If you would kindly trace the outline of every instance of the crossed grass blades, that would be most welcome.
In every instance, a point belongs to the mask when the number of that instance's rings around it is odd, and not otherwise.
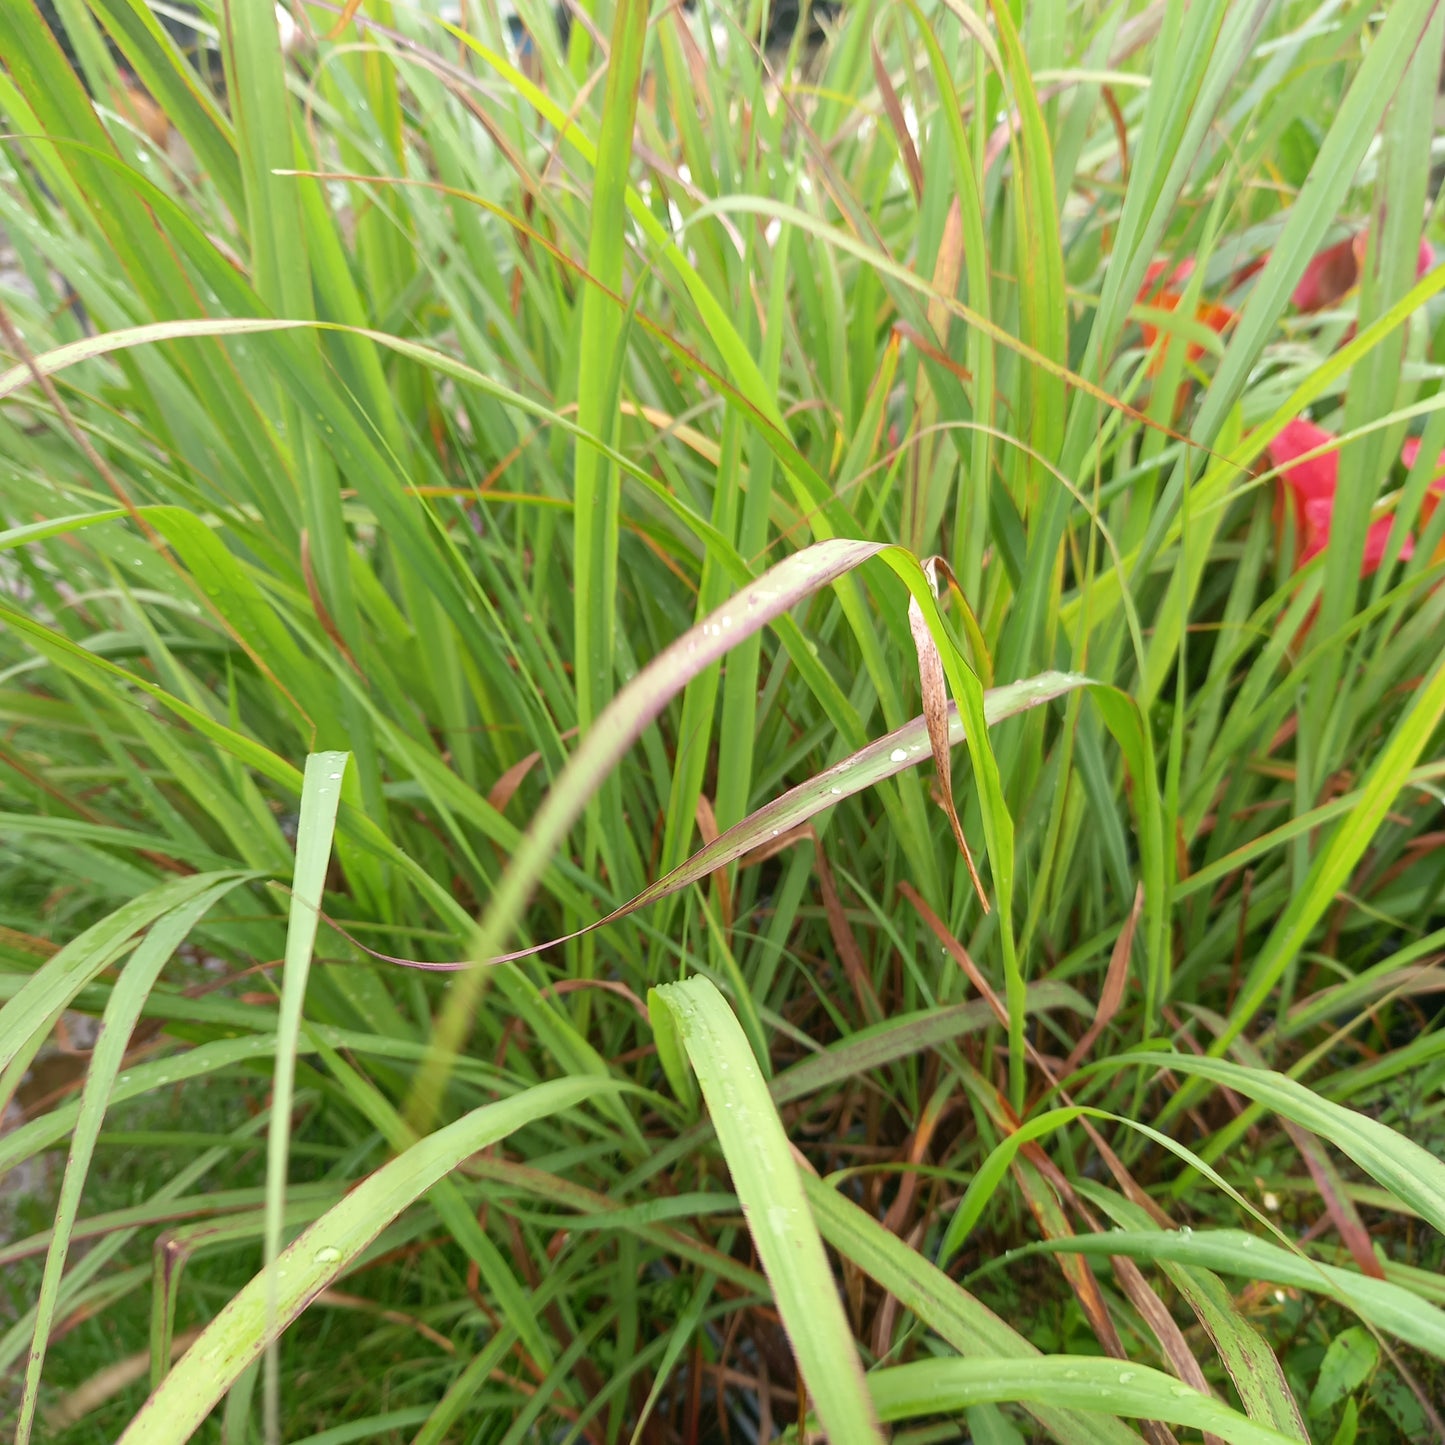
[[[222,69],[193,67],[142,3],[70,0],[61,11],[88,94],[27,4],[0,6],[3,580],[0,1090],[7,1101],[4,1377],[19,1440],[719,1440],[822,1427],[832,1439],[1433,1439],[1442,1389],[1440,909],[1441,533],[1428,461],[1445,450],[1437,397],[1439,270],[1419,265],[1443,14],[1427,4],[849,5],[823,41],[758,55],[762,12],[603,6],[559,37],[546,6],[520,6],[527,56],[495,8],[468,3],[455,26],[384,3],[297,10],[306,45],[285,61],[270,5],[205,7]],[[1304,563],[1270,445],[1303,417],[1337,442],[1328,544]],[[1348,242],[1357,273],[1323,310],[1291,304],[1315,258]],[[158,138],[109,105],[118,55],[171,125]]]

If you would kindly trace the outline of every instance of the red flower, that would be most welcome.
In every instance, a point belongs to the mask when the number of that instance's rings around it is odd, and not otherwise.
[[[1430,483],[1421,504],[1420,523],[1422,530],[1428,526],[1438,505],[1445,496],[1445,453],[1438,458],[1436,465],[1439,470]],[[1421,442],[1419,438],[1411,437],[1402,446],[1401,459],[1407,469],[1413,468],[1420,452]],[[1432,559],[1433,562],[1445,561],[1445,539],[1442,539]]]
[[[1338,450],[1331,450],[1312,457],[1306,454],[1334,445],[1337,437],[1310,422],[1299,420],[1290,422],[1267,446],[1270,461],[1279,473],[1293,508],[1298,538],[1295,566],[1299,568],[1324,551],[1329,542],[1338,478]],[[1360,576],[1371,576],[1382,563],[1393,520],[1387,516],[1371,524],[1367,532]],[[1407,560],[1413,553],[1413,540],[1407,536],[1400,552],[1400,560]]]
[[[1362,231],[1317,254],[1309,263],[1292,295],[1293,304],[1301,312],[1310,313],[1331,307],[1344,297],[1358,282],[1363,264],[1368,231]],[[1429,242],[1422,238],[1417,253],[1416,279],[1423,277],[1434,265],[1434,252]]]

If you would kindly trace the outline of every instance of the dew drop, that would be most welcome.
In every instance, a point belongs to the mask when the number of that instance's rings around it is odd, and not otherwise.
[[[1135,1371],[1126,1370],[1120,1372],[1118,1379],[1120,1384],[1127,1384],[1135,1378]]]
[[[768,1222],[773,1231],[780,1233],[790,1229],[793,1223],[794,1212],[791,1207],[782,1205],[769,1205],[768,1210]]]
[[[1171,1395],[1177,1398],[1182,1399],[1191,1397],[1195,1392],[1186,1385],[1180,1384],[1171,1387]]]
[[[895,748],[890,755],[890,760],[894,762],[902,762],[907,760],[908,754],[907,750],[903,748]]]
[[[1193,1232],[1190,1226],[1185,1225],[1179,1227],[1178,1234],[1181,1239],[1187,1239],[1191,1237]]]
[[[830,789],[830,793],[833,795],[841,795],[841,788],[835,786]]]
[[[314,1256],[314,1262],[319,1265],[328,1265],[340,1262],[342,1255],[339,1248],[332,1246],[323,1246],[317,1250]]]

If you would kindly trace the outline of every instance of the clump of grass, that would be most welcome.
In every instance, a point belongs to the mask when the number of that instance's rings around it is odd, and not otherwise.
[[[270,5],[210,9],[226,83],[217,93],[136,0],[58,4],[93,95],[112,95],[117,53],[172,121],[165,149],[83,88],[28,5],[0,8],[4,366],[0,379],[1,1091],[24,1115],[0,1140],[0,1170],[49,1158],[49,1192],[15,1212],[0,1363],[22,1440],[709,1440],[821,1428],[832,1438],[1166,1440],[1170,1427],[1234,1441],[1426,1439],[1444,1378],[1440,1081],[1442,631],[1438,271],[1419,262],[1439,223],[1426,189],[1444,17],[1422,0],[1318,14],[1299,4],[847,6],[815,45],[758,53],[765,8],[598,6],[560,38],[545,6],[521,5],[526,57],[495,7],[468,3],[456,28],[400,4],[302,8],[309,46],[285,60]],[[1354,281],[1317,308],[1298,287],[1321,251],[1359,233]],[[80,1017],[104,1026],[40,1092]],[[1280,450],[1306,417],[1327,437],[1313,458]]]

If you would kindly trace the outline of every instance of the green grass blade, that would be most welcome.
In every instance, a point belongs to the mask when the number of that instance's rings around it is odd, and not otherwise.
[[[157,917],[124,967],[106,1007],[79,1105],[35,1311],[35,1324],[15,1433],[16,1445],[26,1445],[32,1431],[47,1346],[82,1195],[113,1086],[141,1010],[161,970],[211,906],[245,880],[233,874]]]
[[[268,1307],[277,1307],[281,1291],[277,1264],[282,1246],[297,1043],[300,1035],[308,980],[337,813],[348,755],[340,752],[324,752],[307,757],[297,825],[296,852],[277,1027],[277,1046],[272,1088],[272,1111],[267,1143],[266,1222],[264,1238],[264,1266],[270,1289]],[[273,1344],[268,1350],[263,1377],[263,1404],[268,1439],[280,1439],[279,1367]]]
[[[308,1304],[349,1266],[391,1221],[449,1174],[467,1156],[550,1114],[572,1109],[609,1087],[606,1081],[584,1078],[554,1081],[478,1109],[425,1138],[376,1171],[295,1240],[280,1256],[274,1271],[263,1271],[223,1307],[129,1424],[121,1439],[127,1445],[183,1445],[240,1374],[259,1357],[267,1344],[304,1312]]]
[[[25,1067],[42,1042],[50,1023],[86,985],[131,946],[138,932],[227,879],[233,884],[247,875],[237,872],[228,874],[198,874],[171,880],[130,901],[74,938],[38,969],[0,1010],[0,1078],[8,1078]]]
[[[1195,1265],[1187,1267],[1167,1257],[1153,1256],[1209,1334],[1251,1419],[1301,1439],[1308,1439],[1308,1432],[1278,1359],[1214,1271]],[[1143,1233],[1163,1233],[1141,1206],[1096,1187],[1089,1197],[1110,1212],[1119,1229]],[[1186,1240],[1194,1235],[1179,1231]]]
[[[1372,842],[1406,781],[1445,716],[1445,658],[1441,658],[1414,694],[1407,709],[1374,762],[1361,786],[1359,803],[1318,854],[1301,884],[1259,951],[1234,1003],[1226,1028],[1211,1045],[1211,1053],[1220,1054],[1248,1028]]]
[[[614,14],[601,130],[596,151],[588,256],[589,283],[582,299],[578,409],[579,424],[587,433],[611,441],[617,433],[622,320],[607,294],[619,295],[623,288],[628,178],[647,24],[644,0],[620,0]],[[575,628],[578,641],[576,676],[579,726],[587,730],[611,695],[616,606],[620,481],[609,461],[585,443],[577,449],[574,498],[576,535]]]
[[[1373,1279],[1354,1270],[1319,1262],[1252,1234],[1233,1229],[1133,1231],[1125,1227],[1100,1235],[1079,1235],[1070,1239],[1044,1242],[1038,1248],[1103,1255],[1117,1252],[1141,1261],[1174,1262],[1184,1266],[1324,1295],[1340,1302],[1370,1324],[1439,1359],[1445,1359],[1445,1312],[1425,1302],[1418,1293],[1394,1281]]]
[[[808,1199],[823,1235],[843,1257],[852,1261],[961,1354],[980,1357],[984,1364],[1023,1362],[1029,1367],[1041,1358],[1039,1352],[1020,1334],[931,1263],[827,1183],[815,1178],[804,1178]],[[1025,1401],[1025,1406],[1061,1445],[1127,1445],[1138,1438],[1115,1417],[1083,1413],[1071,1406],[1046,1400]]]
[[[652,990],[649,1004],[656,1032],[675,1030],[700,1083],[726,1161],[809,1396],[830,1439],[840,1445],[882,1441],[848,1324],[785,1132],[744,1034],[720,993],[704,977]]]
[[[930,1360],[873,1372],[868,1382],[881,1416],[889,1422],[936,1414],[956,1413],[974,1404],[1047,1400],[1065,1408],[1102,1411],[1143,1419],[1155,1419],[1208,1431],[1233,1445],[1297,1445],[1299,1438],[1258,1424],[1228,1406],[1162,1372],[1148,1367],[1080,1356],[1044,1356],[1024,1363],[982,1360]]]
[[[1288,1076],[1219,1059],[1174,1054],[1158,1055],[1125,1053],[1108,1060],[1109,1069],[1135,1065],[1174,1069],[1227,1087],[1244,1094],[1334,1144],[1368,1174],[1435,1227],[1445,1231],[1445,1162],[1397,1131],[1364,1114],[1332,1102]]]

